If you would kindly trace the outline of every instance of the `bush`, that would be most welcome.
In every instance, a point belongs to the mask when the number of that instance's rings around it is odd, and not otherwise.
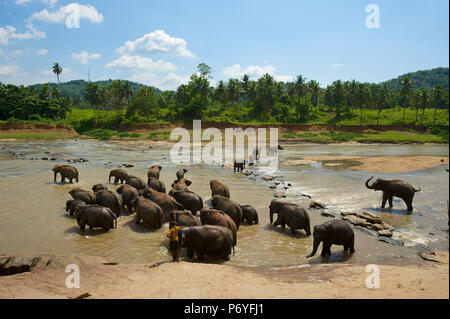
[[[123,137],[130,137],[130,133],[126,132],[120,132],[119,131],[118,136],[122,138]]]
[[[33,114],[29,116],[28,119],[28,120],[35,121],[41,121],[41,116],[38,114]]]
[[[133,138],[137,138],[141,136],[141,134],[137,133],[132,133],[131,136]]]
[[[116,132],[112,130],[108,129],[103,129],[97,128],[99,129],[96,129],[86,132],[86,134],[97,139],[103,140],[107,140],[111,138]]]

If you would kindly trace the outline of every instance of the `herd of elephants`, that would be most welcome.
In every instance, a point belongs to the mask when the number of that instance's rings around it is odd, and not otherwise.
[[[92,187],[92,191],[75,188],[69,192],[73,199],[66,202],[66,212],[75,217],[81,230],[85,230],[86,225],[92,228],[103,228],[106,232],[117,227],[117,219],[122,212],[135,213],[135,221],[153,229],[160,229],[166,222],[175,221],[180,227],[179,246],[186,248],[188,257],[193,258],[195,253],[199,261],[206,256],[229,260],[232,251],[237,242],[237,232],[241,223],[258,224],[258,214],[255,208],[249,205],[242,205],[231,199],[229,187],[216,180],[210,180],[211,198],[205,206],[201,197],[188,189],[192,182],[185,177],[186,169],[179,169],[168,193],[164,184],[160,179],[161,166],[155,164],[147,171],[148,183],[138,177],[130,175],[123,169],[112,169],[109,174],[109,183],[114,176],[114,184],[121,183],[116,192],[109,190],[105,184],[97,184]],[[331,245],[342,245],[345,251],[354,252],[354,231],[346,221],[334,219],[313,227],[313,250],[307,257],[311,257],[315,255],[319,245],[323,242],[321,256],[331,255]],[[293,235],[297,229],[303,229],[307,236],[311,235],[310,219],[307,211],[299,205],[274,198],[269,205],[271,226],[288,226]],[[391,208],[394,196],[403,199],[410,213],[413,209],[412,203],[415,192],[420,191],[404,181],[376,179],[370,186],[371,177],[365,184],[367,188],[383,192],[382,209],[388,202]],[[61,184],[67,178],[70,182],[79,181],[79,174],[75,167],[68,165],[55,165],[53,169],[55,183],[58,172],[61,176]],[[277,220],[273,223],[273,214],[277,214]]]

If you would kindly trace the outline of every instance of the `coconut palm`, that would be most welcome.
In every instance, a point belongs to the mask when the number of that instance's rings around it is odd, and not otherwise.
[[[356,86],[355,97],[355,101],[358,106],[360,110],[360,120],[361,126],[363,123],[363,107],[367,102],[369,98],[369,93],[366,84],[362,83],[358,83]]]
[[[423,89],[421,90],[420,91],[420,106],[422,110],[421,120],[420,124],[421,126],[423,125],[423,121],[425,110],[429,102],[429,93],[427,89]]]
[[[403,124],[405,124],[405,115],[406,109],[409,103],[409,97],[411,96],[412,92],[412,84],[409,78],[410,77],[405,77],[402,81],[400,85],[400,90],[399,94],[400,98],[400,104],[403,108]]]
[[[62,67],[60,66],[58,62],[55,62],[52,68],[53,73],[57,75],[57,80],[59,86],[60,83],[59,76],[63,71]]]
[[[432,93],[432,101],[434,105],[435,111],[434,110],[433,125],[437,124],[436,123],[436,116],[437,108],[442,106],[444,102],[444,95],[442,90],[442,86],[443,85],[439,84],[433,88]]]
[[[318,81],[312,80],[309,83],[309,89],[311,93],[311,102],[314,107],[315,111],[313,112],[317,113],[317,108],[319,96],[320,88]]]

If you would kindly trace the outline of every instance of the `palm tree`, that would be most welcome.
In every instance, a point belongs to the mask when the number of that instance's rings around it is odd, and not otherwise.
[[[298,75],[295,84],[295,88],[297,96],[301,98],[302,97],[306,94],[306,90],[307,88],[305,84],[305,80],[306,80],[302,75]]]
[[[377,125],[379,125],[379,120],[381,112],[384,106],[384,105],[388,104],[391,100],[390,94],[391,95],[390,89],[385,82],[384,84],[383,82],[383,86],[379,89],[377,93],[378,93],[376,97],[377,101],[378,108]]]
[[[315,109],[315,113],[317,113],[317,108],[319,96],[320,87],[318,82],[314,80],[311,80],[309,83],[309,88],[311,92],[311,102]]]
[[[92,82],[89,82],[86,87],[84,92],[84,96],[85,100],[89,103],[92,108],[94,108],[94,117],[96,123],[97,121],[97,110],[98,106],[100,103],[100,95],[99,88],[97,84]]]
[[[422,108],[422,112],[420,125],[422,126],[423,125],[423,121],[425,110],[429,102],[429,93],[427,89],[423,89],[421,90],[420,91],[420,107]]]
[[[368,99],[368,92],[366,84],[362,83],[358,83],[356,86],[355,97],[356,104],[359,106],[360,110],[360,120],[361,126],[363,123],[363,107],[366,103]]]
[[[60,83],[59,76],[63,71],[63,70],[59,64],[60,63],[55,62],[52,68],[53,72],[53,73],[57,75],[57,80],[59,86]]]
[[[433,123],[434,126],[436,123],[436,116],[437,108],[442,106],[442,105],[444,102],[444,98],[441,84],[439,84],[433,88],[432,95],[432,101],[434,105],[435,110],[434,114]]]
[[[403,124],[405,124],[405,117],[406,107],[408,106],[409,98],[412,92],[412,84],[409,79],[409,77],[405,77],[402,81],[400,86],[400,90],[399,94],[400,98],[400,103],[403,108]]]

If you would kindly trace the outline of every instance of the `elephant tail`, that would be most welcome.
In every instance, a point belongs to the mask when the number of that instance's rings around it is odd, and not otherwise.
[[[420,185],[418,189],[416,189],[413,187],[411,188],[415,191],[413,192],[420,192],[421,190]]]
[[[114,214],[114,229],[117,229],[117,218]]]

